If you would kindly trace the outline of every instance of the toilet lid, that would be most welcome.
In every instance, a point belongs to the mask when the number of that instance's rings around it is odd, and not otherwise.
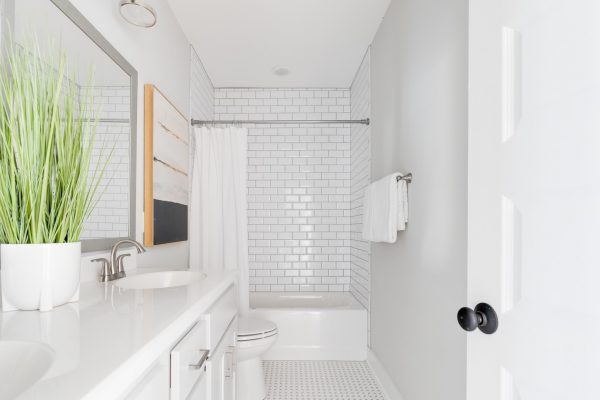
[[[273,322],[266,320],[257,319],[251,318],[240,318],[238,321],[238,325],[237,334],[238,340],[253,340],[262,338],[270,336],[276,333],[277,327]]]

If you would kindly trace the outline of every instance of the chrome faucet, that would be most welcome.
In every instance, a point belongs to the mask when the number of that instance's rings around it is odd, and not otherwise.
[[[118,249],[123,245],[129,244],[134,246],[139,254],[146,252],[146,249],[137,241],[128,239],[124,239],[116,243],[111,249],[110,260],[104,258],[92,259],[93,262],[102,262],[102,271],[99,278],[101,282],[106,282],[122,278],[126,276],[124,268],[123,259],[131,255],[130,253],[117,256]]]
[[[126,244],[130,244],[134,246],[139,254],[146,252],[146,249],[138,242],[134,240],[129,239],[125,239],[116,243],[112,248],[110,257],[111,265],[111,274],[116,277],[113,279],[118,279],[126,276],[123,265],[123,257],[121,256],[117,257],[117,252],[119,247]]]

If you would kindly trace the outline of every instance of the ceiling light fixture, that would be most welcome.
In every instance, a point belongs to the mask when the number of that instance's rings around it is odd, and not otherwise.
[[[288,75],[290,72],[291,71],[287,68],[282,66],[276,66],[272,68],[272,71],[274,75],[281,77]]]
[[[128,22],[139,27],[149,28],[154,26],[157,21],[157,16],[155,10],[143,0],[121,0],[119,9],[122,17]]]

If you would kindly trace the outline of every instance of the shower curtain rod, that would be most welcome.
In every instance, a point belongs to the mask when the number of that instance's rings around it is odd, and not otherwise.
[[[96,120],[96,121],[100,123],[130,123],[130,121],[129,119],[121,118],[100,118]]]
[[[79,119],[77,120],[87,122],[88,120],[92,122],[103,123],[130,123],[130,119],[124,118],[101,118],[93,119],[95,118],[91,118],[87,119]],[[63,121],[65,120],[63,117]]]
[[[370,118],[354,120],[201,120],[191,119],[191,125],[194,126],[225,124],[357,124],[370,125]]]

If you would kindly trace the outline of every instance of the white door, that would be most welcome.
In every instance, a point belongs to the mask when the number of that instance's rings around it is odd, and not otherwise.
[[[467,400],[600,400],[600,0],[470,0],[469,60],[469,189],[468,306],[472,308],[480,302],[489,303],[497,312],[500,326],[494,335],[486,335],[477,330],[468,333]]]

